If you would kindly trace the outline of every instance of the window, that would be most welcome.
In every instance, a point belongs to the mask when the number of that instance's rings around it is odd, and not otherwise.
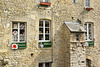
[[[39,67],[51,67],[51,63],[49,62],[47,63],[39,63]]]
[[[86,33],[85,34],[85,40],[90,41],[94,40],[93,39],[93,24],[91,23],[86,23],[85,26]]]
[[[79,41],[80,35],[81,34],[76,34],[76,41]]]
[[[40,2],[49,2],[49,0],[40,0]]]
[[[26,35],[25,31],[26,33],[26,24],[24,23],[17,22],[13,22],[12,25],[12,41],[15,42],[25,42],[25,36],[26,38],[25,34]]]
[[[49,41],[50,39],[50,21],[48,20],[40,20],[39,23],[39,40],[42,41]]]
[[[86,67],[91,67],[91,60],[87,59],[86,60]]]
[[[73,3],[77,3],[78,0],[73,0]]]
[[[86,0],[86,7],[89,7],[90,5],[90,0]]]

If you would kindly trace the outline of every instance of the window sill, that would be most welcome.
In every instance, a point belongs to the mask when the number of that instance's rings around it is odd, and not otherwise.
[[[46,2],[40,2],[40,5],[50,6],[51,4],[52,3]]]
[[[39,40],[39,42],[50,42],[50,40]]]
[[[93,8],[91,7],[86,7],[84,8],[88,11],[93,10]]]

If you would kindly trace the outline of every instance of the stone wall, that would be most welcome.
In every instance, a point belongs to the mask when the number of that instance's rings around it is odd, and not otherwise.
[[[52,50],[51,46],[50,48],[46,48],[40,49],[42,48],[38,48],[38,39],[39,35],[38,37],[39,31],[39,20],[42,19],[47,19],[51,20],[51,13],[50,9],[44,9],[39,7],[39,1],[33,0],[1,0],[0,3],[0,54],[1,60],[6,59],[8,59],[8,63],[7,65],[3,65],[3,66],[8,67],[38,67],[38,63],[51,62],[52,62]],[[12,21],[19,22],[26,22],[27,26],[27,43],[26,41],[27,45],[27,48],[23,49],[13,50],[11,49],[12,41]],[[30,55],[33,54],[33,56]]]

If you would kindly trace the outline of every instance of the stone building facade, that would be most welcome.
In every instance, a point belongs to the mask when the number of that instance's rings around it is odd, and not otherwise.
[[[73,0],[1,0],[0,3],[0,67],[87,67],[100,67],[100,46],[99,39],[100,41],[99,35],[99,31],[100,9],[99,0]],[[70,34],[70,31],[65,24],[65,22],[69,22],[78,23],[83,27],[86,29],[86,33],[83,33],[83,35],[81,39],[83,39],[84,43],[79,42],[77,42],[82,44],[80,46],[76,46],[72,44],[69,44],[71,35],[73,41],[75,38],[74,32]],[[73,52],[70,48],[75,47],[75,49]],[[73,57],[75,59],[70,59]],[[86,40],[84,39],[87,38]],[[71,52],[72,51],[72,55]]]

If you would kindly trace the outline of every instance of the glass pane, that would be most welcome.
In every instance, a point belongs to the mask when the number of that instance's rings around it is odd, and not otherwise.
[[[13,29],[12,33],[12,37],[13,41],[18,41],[18,30],[17,29]]]
[[[43,40],[43,34],[39,34],[39,40]]]
[[[20,41],[25,41],[25,30],[20,30]]]
[[[49,32],[49,28],[45,28],[45,33],[48,34]]]
[[[79,34],[76,34],[76,41],[79,41]]]
[[[43,27],[43,21],[39,21],[39,27]]]
[[[45,27],[49,27],[49,21],[45,21]]]
[[[92,40],[92,24],[89,24],[89,28],[88,26],[89,30],[89,39]]]
[[[20,23],[20,29],[25,29],[25,23]]]
[[[45,40],[49,40],[49,35],[45,35]]]
[[[12,28],[17,29],[18,27],[18,23],[13,23]]]
[[[45,63],[45,67],[50,67],[50,63]]]
[[[39,63],[39,67],[43,67],[43,63]]]
[[[39,33],[42,34],[43,34],[43,28],[39,28]]]
[[[45,2],[48,2],[48,0],[45,0]]]
[[[89,7],[89,2],[91,1],[87,0],[86,1],[86,6]]]

